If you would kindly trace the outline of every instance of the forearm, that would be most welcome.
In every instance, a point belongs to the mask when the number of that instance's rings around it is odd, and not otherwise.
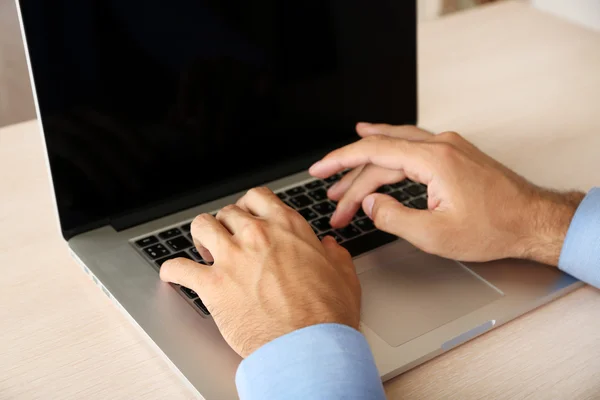
[[[585,194],[577,191],[563,193],[542,189],[536,191],[527,210],[516,210],[522,214],[523,225],[522,229],[523,234],[516,252],[517,257],[531,260],[557,267],[565,238],[572,220]]]

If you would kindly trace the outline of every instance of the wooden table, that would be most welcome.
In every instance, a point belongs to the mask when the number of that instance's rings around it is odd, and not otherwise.
[[[539,184],[586,189],[600,182],[600,35],[541,13],[520,2],[506,2],[455,15],[420,26],[420,118],[422,125],[436,131],[456,129],[489,153]],[[37,123],[31,122],[0,130],[0,263],[2,270],[0,302],[0,398],[164,399],[189,398],[194,397],[131,325],[70,259],[58,229]],[[551,399],[600,398],[600,291],[586,287],[493,331],[386,383],[389,398],[418,399],[511,399],[530,398]]]

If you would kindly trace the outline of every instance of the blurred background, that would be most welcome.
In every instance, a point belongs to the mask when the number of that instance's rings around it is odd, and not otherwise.
[[[26,62],[20,31],[15,0],[0,0],[0,127],[25,121],[35,118],[35,112]],[[600,0],[528,0],[533,6],[548,12],[555,14],[591,29],[600,30]],[[506,0],[417,0],[419,20],[424,21],[435,19],[447,14],[475,7]]]

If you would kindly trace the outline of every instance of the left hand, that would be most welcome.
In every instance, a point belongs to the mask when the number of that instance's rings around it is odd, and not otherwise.
[[[251,190],[235,204],[222,208],[215,218],[209,214],[198,215],[192,224],[192,233],[196,246],[205,259],[215,260],[211,267],[183,258],[166,261],[161,268],[160,277],[165,281],[181,284],[196,291],[212,315],[217,326],[230,346],[242,357],[246,357],[261,346],[292,331],[320,323],[340,323],[358,329],[360,314],[360,286],[350,254],[331,237],[325,237],[322,242],[317,238],[307,221],[298,213],[283,203],[273,192],[266,188],[257,188]]]

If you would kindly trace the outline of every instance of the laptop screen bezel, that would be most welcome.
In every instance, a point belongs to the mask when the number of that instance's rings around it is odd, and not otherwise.
[[[59,213],[59,220],[63,237],[66,241],[79,234],[109,225],[118,231],[130,228],[214,200],[303,171],[328,152],[335,148],[353,142],[359,138],[352,132],[348,132],[348,139],[332,145],[322,146],[315,146],[314,150],[307,154],[300,155],[285,162],[278,162],[275,168],[269,166],[255,171],[250,175],[237,176],[212,187],[205,187],[189,193],[172,197],[153,204],[149,204],[123,212],[83,223],[69,229],[65,229]],[[418,119],[417,74],[417,28],[416,1],[415,1],[412,15],[406,17],[405,23],[411,23],[410,31],[414,33],[413,45],[403,50],[411,60],[412,77],[404,77],[408,89],[402,96],[413,99],[411,110],[403,110],[404,118],[393,121],[369,121],[396,124],[416,124]],[[37,113],[44,138],[44,120],[36,94],[35,76],[30,59],[21,7],[21,0],[17,0],[17,6],[22,38],[24,43]],[[45,139],[44,144],[47,158],[49,156]],[[48,161],[49,172],[52,178],[52,169]],[[55,203],[58,208],[59,198]]]

